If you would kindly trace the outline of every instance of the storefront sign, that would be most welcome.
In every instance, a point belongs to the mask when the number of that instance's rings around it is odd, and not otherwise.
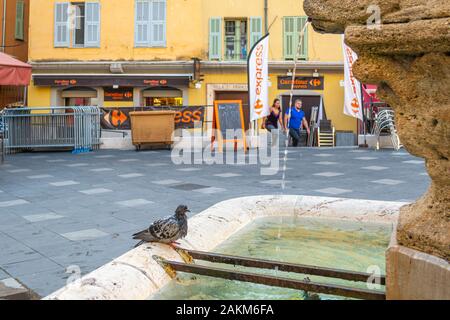
[[[176,87],[189,85],[190,77],[188,76],[157,76],[151,77],[136,75],[128,75],[130,76],[121,75],[117,76],[113,75],[92,76],[88,75],[75,76],[47,75],[33,75],[33,81],[36,86],[51,86],[56,87],[79,86],[111,87],[115,86],[124,87],[160,87],[171,86]]]
[[[120,107],[118,108],[102,108],[103,115],[101,121],[101,125],[103,129],[131,130],[131,126],[129,113],[133,111],[141,111],[162,110],[161,108],[149,107]],[[196,123],[200,123],[200,128],[203,123],[205,106],[187,106],[185,107],[171,107],[170,110],[176,111],[175,120],[175,129],[183,129],[194,128]]]
[[[300,76],[296,76],[294,83],[294,90],[324,90],[324,77],[316,77]],[[278,89],[290,90],[292,86],[292,77],[288,76],[278,76]]]
[[[133,101],[133,89],[131,88],[122,88],[114,89],[111,87],[107,87],[105,88],[104,89],[104,101]]]

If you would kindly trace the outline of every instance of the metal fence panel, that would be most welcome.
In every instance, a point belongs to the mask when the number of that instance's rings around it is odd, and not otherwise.
[[[7,153],[28,149],[45,148],[72,148],[73,153],[86,152],[99,148],[101,135],[100,126],[100,117],[101,113],[100,108],[89,106],[78,106],[74,107],[48,107],[4,109],[2,113],[2,118],[4,130],[4,147]]]

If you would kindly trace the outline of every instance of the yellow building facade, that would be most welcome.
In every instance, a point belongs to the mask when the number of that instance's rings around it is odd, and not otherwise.
[[[297,45],[298,32],[307,21],[300,0],[246,0],[107,0],[67,2],[63,0],[34,0],[30,2],[29,59],[33,67],[33,81],[28,91],[28,104],[32,106],[97,105],[103,107],[131,107],[177,105],[191,106],[202,105],[206,106],[205,120],[211,127],[213,122],[213,105],[215,100],[241,100],[248,116],[246,58],[253,44],[269,29],[270,37],[269,70],[271,81],[269,92],[270,99],[281,98],[284,108],[288,103],[289,89],[285,82],[293,69],[293,58]],[[303,99],[307,107],[315,106],[322,100],[327,118],[331,120],[336,129],[356,132],[357,124],[356,120],[343,114],[344,89],[342,85],[343,77],[343,60],[340,36],[319,34],[307,26],[297,71],[300,83],[293,94]]]

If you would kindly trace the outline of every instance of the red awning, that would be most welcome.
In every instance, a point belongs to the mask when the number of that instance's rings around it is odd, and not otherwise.
[[[31,65],[15,59],[8,55],[0,52],[0,85],[25,86],[30,84],[31,74]]]
[[[363,92],[365,105],[368,104],[370,104],[370,102],[380,102],[376,94],[377,90],[377,86],[376,85],[368,84],[364,84],[363,87]]]

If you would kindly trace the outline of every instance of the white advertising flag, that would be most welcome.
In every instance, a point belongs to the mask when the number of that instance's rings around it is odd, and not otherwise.
[[[268,116],[270,113],[270,108],[268,98],[268,92],[269,76],[268,72],[269,44],[269,36],[268,34],[262,38],[255,44],[250,53],[248,59],[248,87],[249,93],[250,115],[251,121],[259,119]]]
[[[354,63],[358,58],[355,52],[345,44],[344,40],[344,36],[342,36],[342,42],[344,57],[344,87],[345,91],[344,106],[344,114],[363,120],[362,108],[361,89],[360,83],[354,76],[352,68]]]

